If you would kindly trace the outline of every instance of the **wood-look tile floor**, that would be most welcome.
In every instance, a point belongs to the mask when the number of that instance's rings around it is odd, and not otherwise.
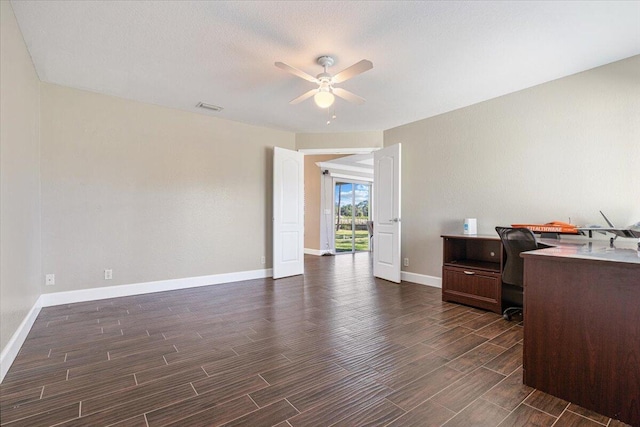
[[[619,426],[623,424],[522,385],[522,325],[484,311],[441,301],[440,289],[403,282],[399,285],[372,278],[369,253],[331,257],[306,257],[305,276],[277,280],[265,279],[44,308],[0,388],[0,424],[10,426],[234,426],[438,426]]]

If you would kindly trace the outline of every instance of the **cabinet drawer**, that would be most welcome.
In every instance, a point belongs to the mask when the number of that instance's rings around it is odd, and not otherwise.
[[[500,274],[477,270],[445,266],[443,269],[443,300],[461,303],[501,313],[501,278]]]

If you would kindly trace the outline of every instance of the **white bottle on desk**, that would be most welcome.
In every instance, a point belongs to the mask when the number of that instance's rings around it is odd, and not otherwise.
[[[477,219],[475,218],[464,218],[463,234],[468,235],[476,235],[477,233]]]

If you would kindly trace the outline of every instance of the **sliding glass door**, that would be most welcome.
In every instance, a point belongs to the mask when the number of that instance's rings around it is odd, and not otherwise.
[[[353,253],[357,251],[370,251],[370,238],[369,229],[367,223],[370,217],[370,208],[371,185],[367,183],[363,183],[344,181],[335,181],[334,192],[334,197],[335,207],[334,211],[335,249],[336,253]]]

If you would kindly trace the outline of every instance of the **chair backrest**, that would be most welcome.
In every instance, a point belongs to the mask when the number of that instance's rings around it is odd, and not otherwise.
[[[538,248],[535,236],[531,230],[524,228],[494,227],[499,235],[506,253],[506,259],[502,275],[503,282],[509,284],[522,287],[523,283],[524,260],[520,257],[520,253],[526,251],[534,250]]]

